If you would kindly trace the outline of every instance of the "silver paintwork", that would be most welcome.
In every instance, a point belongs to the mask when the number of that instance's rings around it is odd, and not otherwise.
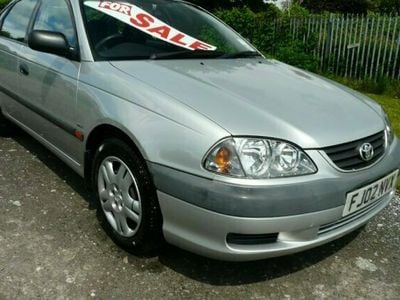
[[[342,206],[345,204],[346,194],[386,176],[400,166],[400,142],[396,140],[387,152],[385,157],[373,167],[355,172],[342,172],[332,167],[330,163],[316,150],[307,150],[307,154],[319,168],[318,173],[312,175],[268,180],[260,180],[236,179],[232,178],[227,182],[225,176],[216,176],[212,179],[202,177],[190,174],[153,163],[148,163],[149,167],[158,190],[168,195],[199,207],[225,215],[254,218],[271,218],[307,214]]]
[[[80,63],[59,57],[54,58],[54,55],[39,52],[31,49],[25,45],[18,51],[18,64],[25,64],[29,69],[29,76],[20,75],[18,80],[19,84],[16,94],[31,104],[37,106],[52,115],[57,116],[60,120],[76,127],[75,113],[76,93],[76,88],[80,67]],[[50,122],[43,122],[43,118],[16,102],[10,104],[12,112],[12,116],[28,127],[42,136],[50,143],[62,151],[67,155],[77,161],[75,150],[81,143],[74,136],[55,125]]]
[[[251,218],[236,218],[210,212],[187,203],[184,197],[177,199],[159,190],[160,202],[163,213],[165,235],[170,242],[199,253],[223,259],[245,260],[289,253],[294,248],[301,250],[336,238],[359,226],[359,222],[312,242],[287,243],[261,249],[247,250],[239,253],[226,248],[215,248],[213,243],[223,243],[222,232],[236,231],[247,233],[257,233],[273,229],[282,232],[302,231],[338,219],[347,193],[369,183],[378,176],[385,175],[400,166],[399,156],[400,146],[396,139],[381,161],[367,169],[353,173],[340,171],[329,163],[320,148],[348,142],[369,136],[385,129],[384,116],[380,106],[363,95],[319,76],[273,60],[259,59],[230,59],[194,60],[95,62],[91,53],[80,11],[78,0],[71,0],[79,39],[80,62],[32,50],[24,44],[0,37],[0,88],[13,94],[0,92],[0,106],[4,115],[25,129],[83,177],[85,168],[85,153],[90,136],[99,126],[106,125],[117,128],[133,141],[147,162],[167,167],[184,175],[207,179],[210,183],[209,188],[220,183],[233,186],[243,197],[239,209],[245,210],[250,204],[244,201],[249,190],[260,191],[279,186],[284,190],[300,183],[304,189],[321,184],[319,191],[334,180],[345,180],[354,174],[355,180],[346,184],[346,190],[329,195],[337,199],[333,208],[317,212],[320,204],[328,201],[323,194],[311,194],[313,198],[305,198],[311,193],[295,194],[300,199],[307,199],[307,205],[314,208],[313,212],[284,218],[273,218],[260,222]],[[202,168],[202,158],[217,141],[232,136],[260,136],[287,140],[306,150],[317,165],[318,173],[312,176],[269,180],[252,180],[232,178],[213,174]],[[83,142],[19,103],[16,98],[22,99],[70,126],[80,130],[86,136]],[[293,198],[280,204],[278,199],[272,199],[281,210],[305,206]],[[221,201],[233,207],[240,204],[229,202],[232,194],[222,193],[212,201]],[[27,64],[31,72],[30,76],[24,76],[17,69],[21,63]],[[209,201],[208,194],[203,190],[202,199]],[[208,227],[200,229],[198,225],[205,222]],[[372,213],[364,218],[365,222],[376,213]],[[388,199],[382,202],[382,208],[388,203]],[[215,232],[221,239],[215,241]]]
[[[142,218],[141,198],[136,180],[128,166],[123,161],[116,157],[108,157],[101,163],[98,178],[98,193],[103,210],[108,221],[114,229],[123,237],[133,237],[137,232],[141,224]],[[128,219],[133,221],[134,226],[132,227]]]
[[[193,252],[216,259],[230,261],[246,261],[257,260],[296,253],[321,245],[341,237],[364,225],[386,207],[394,197],[394,192],[384,197],[379,205],[360,218],[344,226],[335,229],[327,233],[318,234],[320,226],[333,222],[341,217],[344,207],[340,206],[335,208],[318,212],[293,216],[273,218],[252,218],[236,217],[220,214],[197,207],[163,193],[159,191],[158,195],[164,218],[164,235],[167,241]],[[262,245],[228,245],[226,238],[227,234],[232,232],[242,234],[256,234],[279,233],[277,243]]]

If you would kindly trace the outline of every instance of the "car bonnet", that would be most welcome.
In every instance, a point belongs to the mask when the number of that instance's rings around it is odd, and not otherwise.
[[[260,59],[218,59],[196,60],[124,61],[115,61],[110,63],[123,72],[165,93],[210,119],[235,136],[256,136],[277,138],[290,141],[305,148],[319,148],[344,143],[374,134],[384,129],[384,123],[377,108],[356,96],[349,90],[312,74],[276,61]]]

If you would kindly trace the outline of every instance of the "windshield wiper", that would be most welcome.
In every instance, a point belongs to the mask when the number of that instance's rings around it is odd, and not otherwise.
[[[159,53],[155,53],[150,56],[150,59],[154,60],[163,59],[187,58],[216,58],[221,57],[224,53],[217,51],[197,50],[191,51],[193,50],[184,50],[180,51],[170,52]]]
[[[255,51],[240,51],[242,52],[238,52],[227,54],[223,54],[223,55],[219,57],[222,58],[227,59],[232,58],[245,58],[258,57],[262,57],[262,56],[259,52]]]

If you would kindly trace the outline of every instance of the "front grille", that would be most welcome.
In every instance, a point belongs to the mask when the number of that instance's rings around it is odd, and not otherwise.
[[[383,131],[376,134],[363,139],[348,143],[330,147],[324,148],[323,150],[337,167],[343,170],[352,171],[364,168],[369,166],[373,164],[379,160],[384,154],[385,150],[385,132]],[[359,148],[365,143],[370,143],[374,148],[374,155],[373,159],[367,162],[362,159],[360,155]]]

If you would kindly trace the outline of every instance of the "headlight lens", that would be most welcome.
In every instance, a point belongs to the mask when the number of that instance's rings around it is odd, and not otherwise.
[[[214,148],[205,159],[205,168],[210,171],[236,177],[244,177],[256,179],[277,178],[313,174],[318,170],[315,165],[311,160],[304,152],[297,147],[289,143],[281,141],[269,139],[247,138],[235,138],[223,141]]]
[[[385,127],[386,134],[388,145],[391,145],[394,139],[394,134],[390,120],[387,114],[385,112],[385,117],[386,129]]]

